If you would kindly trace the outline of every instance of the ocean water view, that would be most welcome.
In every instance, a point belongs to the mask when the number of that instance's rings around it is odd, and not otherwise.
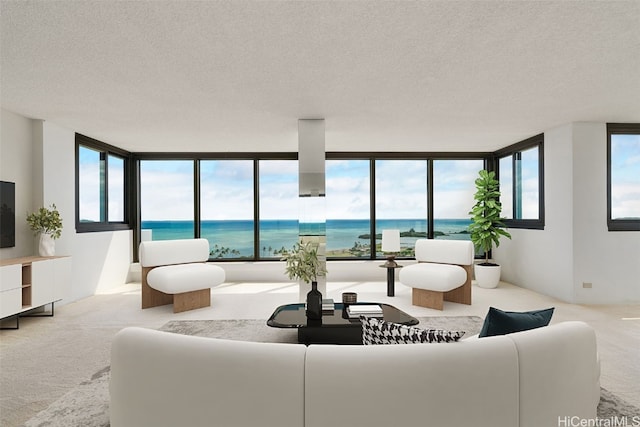
[[[254,220],[206,220],[201,222],[201,237],[209,240],[212,258],[252,258],[254,253]],[[328,257],[368,257],[370,253],[370,220],[326,220],[326,248]],[[297,220],[262,220],[259,224],[259,239],[260,243],[259,256],[263,258],[276,258],[281,256],[282,250],[290,249],[299,238],[299,224]],[[401,233],[401,255],[409,256],[417,239],[426,237],[427,221],[418,219],[385,219],[376,221],[376,247],[381,243],[379,234],[385,229],[398,229]],[[170,240],[194,237],[194,221],[142,221],[142,230],[151,231],[151,240]],[[468,228],[471,222],[469,219],[434,219],[434,238],[469,240]]]

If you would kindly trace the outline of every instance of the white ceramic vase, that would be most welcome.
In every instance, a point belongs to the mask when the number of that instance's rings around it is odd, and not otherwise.
[[[39,256],[55,256],[55,241],[51,235],[52,234],[42,233],[41,232],[39,240]]]
[[[474,268],[476,283],[479,287],[486,288],[496,288],[500,280],[501,273],[501,269],[500,265],[490,265],[490,266],[475,264]]]

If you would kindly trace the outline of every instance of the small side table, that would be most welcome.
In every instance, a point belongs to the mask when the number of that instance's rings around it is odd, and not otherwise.
[[[378,266],[382,268],[387,268],[387,296],[391,297],[395,296],[395,270],[403,267],[400,265],[391,266],[385,265]]]

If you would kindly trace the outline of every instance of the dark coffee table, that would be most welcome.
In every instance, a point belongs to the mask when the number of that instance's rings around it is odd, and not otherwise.
[[[268,320],[267,325],[271,327],[284,328],[298,328],[298,342],[305,344],[362,344],[362,326],[358,318],[349,318],[343,303],[336,303],[334,311],[324,312],[321,320],[307,320],[304,303],[282,305],[277,308]],[[361,302],[353,305],[376,304],[383,308],[383,320],[406,325],[417,325],[420,321],[391,305],[380,303],[367,303]]]

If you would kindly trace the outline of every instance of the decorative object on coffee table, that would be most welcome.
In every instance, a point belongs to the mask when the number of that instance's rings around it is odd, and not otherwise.
[[[317,290],[317,281],[311,281],[312,288],[307,295],[307,301],[306,314],[308,318],[313,319],[321,319],[322,315],[322,294]]]
[[[325,265],[319,260],[317,251],[318,247],[310,242],[297,242],[291,251],[285,251],[282,261],[286,261],[286,273],[290,279],[298,279],[311,284],[312,288],[307,295],[307,302],[306,313],[308,318],[313,319],[321,319],[322,315],[322,295],[317,288],[317,280],[318,276],[325,276],[327,272]]]
[[[342,295],[342,302],[346,307],[348,304],[352,304],[357,303],[357,293],[353,292],[344,292]]]

